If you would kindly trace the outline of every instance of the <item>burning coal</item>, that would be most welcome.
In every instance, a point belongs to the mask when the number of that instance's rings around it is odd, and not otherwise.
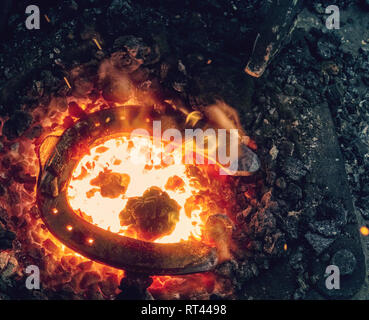
[[[167,243],[187,240],[191,237],[200,238],[203,225],[209,215],[218,212],[211,200],[204,197],[201,203],[192,200],[200,195],[200,191],[207,189],[208,181],[205,175],[201,177],[202,171],[196,171],[199,176],[191,176],[192,169],[182,163],[181,149],[176,149],[171,153],[165,152],[163,143],[158,149],[149,138],[137,136],[129,138],[124,136],[110,139],[91,149],[89,154],[82,157],[74,172],[68,188],[68,196],[69,202],[75,211],[88,216],[88,220],[112,232],[137,237],[136,232],[132,228],[121,226],[120,214],[126,226],[129,219],[125,214],[121,214],[122,210],[134,200],[144,195],[145,190],[152,187],[156,187],[166,192],[173,199],[177,202],[180,209],[175,229],[169,234],[155,240],[156,242]],[[105,174],[111,174],[109,181],[105,181],[100,177]],[[149,213],[154,215],[149,221],[153,219],[152,223],[158,223],[152,209]],[[164,153],[170,160],[170,165],[168,160],[163,162],[162,157]],[[146,196],[142,201],[149,201]],[[109,195],[104,189],[109,189]]]
[[[146,92],[132,81],[131,73],[139,71],[145,51],[125,47],[104,60],[97,68],[81,65],[74,69],[63,80],[72,94],[67,98],[52,97],[48,113],[43,115],[43,109],[36,108],[32,117],[38,119],[44,131],[29,149],[27,169],[33,175],[41,174],[37,190],[31,189],[19,210],[33,212],[25,239],[21,237],[25,250],[32,250],[37,242],[41,251],[46,251],[50,261],[44,268],[46,285],[52,288],[72,282],[74,291],[89,290],[111,297],[117,289],[117,282],[123,271],[94,262],[101,262],[119,268],[126,266],[129,271],[138,269],[155,274],[182,274],[207,271],[217,264],[232,258],[232,240],[233,224],[228,216],[234,203],[234,193],[228,176],[222,176],[222,169],[245,169],[232,166],[244,154],[240,145],[244,144],[253,145],[245,136],[236,112],[222,101],[209,107],[210,113],[205,110],[192,110],[179,101],[158,99],[154,90]],[[182,279],[189,284],[183,288],[183,297],[190,292],[199,280],[204,295],[216,290],[226,292],[211,273]],[[150,290],[158,296],[174,294],[170,288],[181,279],[168,276],[155,277]],[[258,170],[258,162],[252,152],[248,152],[247,169]],[[118,241],[106,251],[106,244],[113,238]],[[39,172],[35,150],[38,151],[41,167]],[[33,205],[37,192],[39,196],[38,207]],[[136,128],[140,128],[140,135],[132,134]],[[109,132],[109,125],[120,134]],[[125,238],[120,244],[115,236]],[[65,276],[64,270],[70,270],[70,276]],[[130,252],[123,253],[125,244]],[[60,168],[68,168],[64,174]],[[162,255],[165,259],[154,260]],[[155,127],[159,122],[163,127]]]

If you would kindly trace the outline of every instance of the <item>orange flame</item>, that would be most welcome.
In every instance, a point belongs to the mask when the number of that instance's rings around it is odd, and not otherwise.
[[[68,200],[75,212],[81,212],[91,218],[91,222],[106,230],[128,236],[127,227],[120,226],[119,214],[126,205],[128,198],[141,196],[147,188],[154,186],[166,191],[170,197],[176,201],[181,207],[179,220],[172,233],[154,241],[161,243],[172,243],[187,240],[191,237],[197,239],[201,239],[203,222],[200,216],[202,212],[201,207],[193,208],[189,217],[185,212],[185,201],[198,192],[196,185],[192,183],[186,173],[186,165],[182,163],[182,150],[175,149],[170,153],[171,165],[161,166],[161,158],[164,153],[164,145],[158,146],[152,143],[150,137],[136,136],[129,138],[125,136],[110,139],[92,148],[89,154],[82,157],[74,172],[68,187]],[[115,198],[105,197],[99,192],[91,192],[92,188],[91,181],[106,169],[117,173],[129,175],[130,181],[124,195]],[[178,176],[184,182],[184,186],[175,190],[168,190],[167,183],[169,178]]]

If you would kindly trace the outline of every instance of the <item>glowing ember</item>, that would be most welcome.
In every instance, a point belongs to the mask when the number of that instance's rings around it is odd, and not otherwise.
[[[191,238],[201,239],[203,226],[209,214],[215,214],[204,209],[207,205],[205,200],[199,203],[193,201],[194,196],[198,196],[201,186],[198,181],[189,175],[190,170],[182,161],[182,151],[178,148],[169,153],[164,150],[164,145],[158,146],[153,144],[149,138],[144,136],[136,136],[132,137],[122,136],[113,138],[91,148],[90,154],[83,156],[75,169],[68,187],[68,199],[73,210],[92,223],[112,232],[143,240],[138,231],[130,225],[121,226],[121,221],[129,222],[131,217],[123,216],[130,210],[124,210],[130,198],[142,196],[146,190],[152,187],[157,187],[169,196],[168,201],[175,201],[179,206],[179,218],[171,233],[165,232],[155,239],[155,242],[166,243],[172,243]],[[162,154],[171,159],[170,165],[162,165]],[[145,198],[136,198],[143,202]],[[168,219],[173,215],[168,214]],[[163,222],[162,216],[159,221]]]
[[[71,88],[71,86],[67,78],[65,77],[64,76],[64,80],[67,85],[70,90]]]
[[[366,226],[362,226],[360,229],[361,234],[364,236],[368,236],[369,234],[369,230]]]
[[[179,213],[180,207],[175,200],[171,199],[167,193],[156,187],[151,187],[145,191],[142,197],[134,197],[129,199],[125,208],[120,214],[121,225],[126,226],[131,226],[134,232],[136,232],[140,238],[151,241],[164,235],[172,233],[179,219]]]
[[[92,39],[94,43],[95,43],[99,50],[102,50],[102,48],[99,42],[96,38],[94,38]]]

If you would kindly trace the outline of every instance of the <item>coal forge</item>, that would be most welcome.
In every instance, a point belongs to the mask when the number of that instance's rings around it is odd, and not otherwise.
[[[24,22],[28,1],[2,3],[0,70],[0,160],[0,299],[325,299],[368,298],[366,258],[368,227],[368,84],[369,32],[356,32],[365,21],[369,8],[365,1],[340,1],[342,28],[335,30],[327,29],[325,7],[317,1],[182,1],[176,4],[166,0],[60,1],[31,2],[42,11],[40,30],[28,30]],[[340,290],[331,290],[326,284],[327,267],[334,265],[340,270]],[[36,266],[40,271],[40,287],[31,291],[26,284],[28,266]],[[206,132],[202,145],[193,132]]]

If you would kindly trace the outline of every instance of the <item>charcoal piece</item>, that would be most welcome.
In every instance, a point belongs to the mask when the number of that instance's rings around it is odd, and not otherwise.
[[[106,77],[102,82],[102,95],[106,101],[111,102],[118,102],[123,103],[129,100],[131,93],[132,85],[128,78],[122,76],[118,78],[114,78]]]
[[[304,269],[304,258],[303,249],[302,247],[298,247],[296,252],[294,252],[291,256],[289,260],[289,263],[292,269],[293,269],[296,271],[303,271]]]
[[[323,41],[319,40],[317,43],[317,46],[316,51],[318,55],[321,59],[326,60],[330,59],[332,57],[334,48],[330,43]]]
[[[287,192],[288,198],[293,201],[297,201],[301,199],[302,199],[302,189],[297,185],[293,183],[292,183],[288,185]]]
[[[0,239],[0,250],[4,250],[12,248],[12,240],[8,239]]]
[[[147,288],[151,285],[153,281],[151,277],[144,275],[127,272],[121,282],[118,288],[123,291],[117,296],[116,300],[153,300],[153,298],[147,290]]]
[[[8,230],[7,231],[5,227],[0,221],[0,250],[4,250],[12,248],[12,243],[15,238],[16,237],[14,233]]]
[[[284,228],[286,231],[289,237],[293,239],[298,239],[298,222],[299,224],[298,218],[294,215],[288,215],[284,221]]]
[[[180,207],[176,201],[170,198],[168,194],[157,187],[148,188],[141,197],[135,197],[129,198],[126,207],[120,212],[120,221],[122,226],[130,225],[137,233],[139,238],[149,241],[152,241],[162,236],[169,234],[174,230],[175,226],[179,220],[179,213]]]
[[[333,243],[335,239],[326,238],[319,235],[308,232],[305,236],[305,237],[316,253],[318,255],[319,255],[328,248]]]
[[[337,84],[333,84],[327,87],[326,96],[329,101],[331,104],[332,105],[337,105],[337,106],[341,105],[343,98],[344,94],[344,90],[342,84],[340,83],[335,83]]]
[[[294,143],[288,140],[285,140],[280,143],[279,148],[281,155],[285,157],[290,157],[293,155],[295,147]]]
[[[282,168],[282,172],[288,176],[291,180],[298,181],[307,174],[307,171],[304,165],[300,160],[295,158],[290,157],[286,159]]]
[[[43,131],[43,127],[41,125],[37,125],[33,127],[27,135],[28,138],[31,139],[39,138],[41,135]]]
[[[286,243],[285,238],[282,233],[278,231],[271,235],[267,235],[264,239],[264,246],[263,248],[264,252],[270,255],[276,255],[276,256],[280,255],[283,251],[284,244]]]
[[[126,50],[132,58],[136,59],[140,62],[148,65],[149,64],[156,63],[160,57],[159,50],[157,47],[153,48],[145,44],[142,38],[138,38],[134,36],[130,35],[128,36],[124,36],[117,38],[114,42],[114,49],[122,50]]]
[[[111,62],[114,67],[118,70],[122,72],[130,74],[131,73],[138,70],[138,69],[142,63],[138,60],[130,56],[128,52],[114,52],[111,56]]]
[[[284,190],[286,187],[287,186],[285,181],[283,177],[278,177],[280,178],[277,178],[275,183],[278,188],[282,190]]]
[[[369,211],[367,208],[366,210],[359,208],[356,209],[360,212],[360,213],[364,219],[369,219]]]
[[[10,119],[5,122],[3,129],[3,133],[9,140],[13,140],[17,138],[23,134],[30,126],[33,120],[32,116],[26,112],[18,111],[15,114],[10,117]]]
[[[348,213],[342,205],[332,200],[325,200],[317,209],[317,219],[318,221],[325,220],[329,220],[329,221],[337,223],[338,226],[341,226],[346,225],[347,221],[347,217]]]
[[[238,266],[237,262],[234,260],[230,260],[222,263],[217,266],[214,272],[218,275],[225,277],[232,277],[237,272]]]
[[[353,141],[353,143],[354,149],[356,154],[357,154],[359,158],[365,158],[365,155],[369,152],[369,148],[368,144],[363,141],[359,138],[358,138]],[[368,84],[369,86],[369,81]]]
[[[312,231],[313,231],[322,235],[326,237],[334,237],[340,234],[341,233],[340,228],[337,222],[330,220],[324,220],[322,221],[314,221],[309,225]]]
[[[100,187],[100,192],[103,197],[112,198],[116,198],[125,193],[130,182],[130,175],[104,171],[99,173],[98,177],[91,180],[90,184],[94,186]]]
[[[240,281],[246,281],[258,276],[259,275],[259,271],[257,266],[255,263],[251,263],[249,262],[247,263],[243,263],[238,265],[238,267],[236,271],[241,279],[243,279]]]
[[[263,237],[265,234],[274,232],[276,227],[276,220],[272,213],[267,209],[265,210],[259,210],[252,218],[249,225],[249,229],[248,232],[256,238]]]
[[[342,250],[337,251],[333,256],[331,261],[333,265],[335,265],[339,267],[340,273],[342,275],[348,275],[352,274],[356,267],[357,262],[354,254],[350,251],[346,249],[342,249]]]

